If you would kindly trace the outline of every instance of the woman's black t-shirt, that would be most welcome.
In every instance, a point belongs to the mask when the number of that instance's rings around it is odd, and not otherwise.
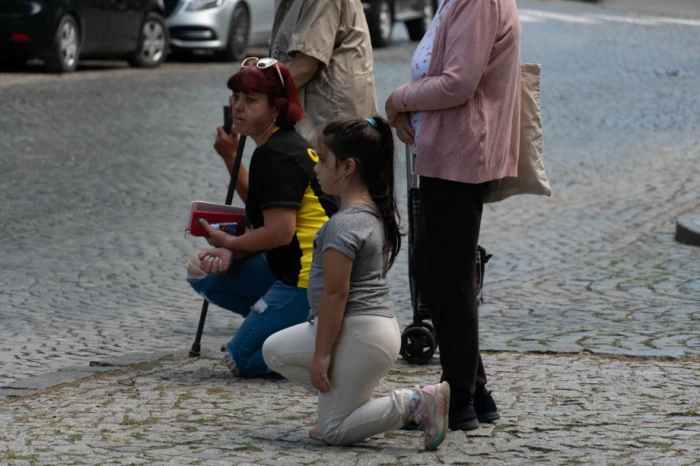
[[[306,140],[292,128],[280,128],[262,145],[255,150],[252,156],[249,173],[249,190],[246,202],[246,215],[253,227],[258,228],[264,224],[263,211],[269,208],[291,208],[297,210],[295,234],[290,244],[267,251],[267,261],[273,275],[279,280],[289,285],[303,288],[307,287],[313,248],[313,240],[318,230],[338,209],[338,199],[322,192],[313,169],[317,159],[316,154]]]

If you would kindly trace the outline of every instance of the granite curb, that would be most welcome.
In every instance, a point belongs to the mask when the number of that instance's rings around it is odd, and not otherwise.
[[[677,218],[675,240],[681,243],[693,246],[700,246],[700,215],[686,215]]]
[[[90,361],[88,366],[71,366],[33,376],[0,386],[0,401],[10,397],[30,396],[39,392],[59,385],[73,383],[97,374],[112,371],[116,369],[149,362],[157,362],[169,357],[181,358],[188,357],[189,351],[183,349],[174,351],[144,352],[133,352],[118,357],[101,360]],[[202,356],[214,356],[214,352],[210,350],[202,349]]]

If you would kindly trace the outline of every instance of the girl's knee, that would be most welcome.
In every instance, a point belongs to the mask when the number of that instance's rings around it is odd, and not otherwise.
[[[275,341],[274,334],[267,338],[263,344],[262,349],[263,360],[268,367],[275,372],[279,372],[279,366],[278,361],[279,353],[279,349]]]
[[[349,444],[345,440],[343,433],[339,425],[337,426],[328,425],[324,426],[321,423],[320,427],[323,439],[327,444],[335,446],[343,446]]]
[[[273,353],[271,348],[269,344],[268,345],[269,337],[263,344],[262,350],[263,358],[263,359],[268,366],[268,367],[272,367],[273,365]]]

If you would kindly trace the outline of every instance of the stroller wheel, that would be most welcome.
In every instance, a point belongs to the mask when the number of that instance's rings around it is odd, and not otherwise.
[[[419,322],[421,327],[427,329],[432,335],[436,342],[437,342],[437,336],[434,327],[430,322],[426,321]]]
[[[402,342],[400,354],[407,362],[415,364],[425,364],[431,359],[437,347],[436,341],[431,331],[424,327],[410,326],[402,332]]]

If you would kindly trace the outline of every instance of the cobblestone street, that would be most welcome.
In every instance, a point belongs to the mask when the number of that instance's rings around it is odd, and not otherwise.
[[[525,0],[518,2],[523,28],[522,61],[541,63],[546,166],[553,191],[552,198],[519,197],[486,208],[480,243],[495,257],[488,263],[480,327],[492,383],[505,417],[501,423],[466,436],[453,433],[438,454],[417,452],[415,433],[395,433],[353,449],[332,451],[338,462],[423,464],[477,461],[479,457],[506,464],[523,462],[608,462],[684,464],[700,457],[698,430],[700,366],[700,249],[674,242],[675,217],[700,210],[700,19],[653,16],[584,3]],[[89,64],[75,75],[55,77],[30,69],[26,74],[0,73],[0,235],[3,240],[0,279],[0,387],[43,373],[131,353],[188,350],[194,337],[201,301],[184,281],[186,259],[206,243],[182,236],[190,200],[223,201],[228,181],[212,145],[228,93],[224,83],[237,66],[194,61],[170,63],[155,71],[136,71],[119,64]],[[282,382],[230,381],[218,361],[175,358],[142,370],[133,368],[27,399],[1,401],[0,432],[0,461],[23,462],[102,462],[100,458],[140,463],[212,460],[211,464],[261,461],[265,464],[328,462],[327,451],[306,438],[314,401]],[[398,26],[393,47],[374,51],[379,103],[408,78],[408,65],[415,46]],[[209,314],[202,344],[210,354],[234,333],[241,320],[215,308]],[[405,247],[391,274],[392,293],[404,326],[411,316]],[[398,365],[381,389],[437,377],[437,360],[426,366]],[[599,354],[680,358],[674,362],[607,358]],[[402,209],[406,209],[403,159],[397,169]],[[208,402],[206,397],[233,398],[233,408]],[[256,420],[271,408],[290,418],[264,417],[262,428]],[[565,353],[569,356],[533,355],[528,352]]]
[[[32,65],[22,72],[0,73],[0,238],[0,465],[69,464],[631,464],[699,464],[700,436],[700,249],[673,241],[676,217],[700,211],[700,10],[688,0],[674,0],[673,7],[649,0],[616,0],[597,4],[557,0],[518,0],[523,33],[522,61],[542,64],[542,109],[545,132],[545,163],[553,192],[552,198],[523,196],[485,207],[480,243],[493,255],[487,267],[480,326],[486,369],[503,419],[470,432],[450,432],[438,452],[423,452],[419,433],[399,431],[376,436],[354,447],[330,448],[308,438],[307,429],[316,422],[314,399],[281,379],[232,379],[220,359],[218,348],[233,335],[242,320],[212,306],[203,336],[203,358],[188,358],[202,301],[185,282],[185,260],[207,243],[182,235],[191,200],[223,201],[229,180],[212,146],[228,94],[224,82],[239,66],[195,60],[169,62],[157,70],[138,71],[118,62],[84,62],[75,74],[55,77]],[[404,26],[395,27],[393,46],[375,50],[375,74],[380,108],[391,91],[409,78],[408,66],[416,44],[408,41]],[[436,381],[440,374],[436,357],[427,365],[410,365],[400,359],[376,392]],[[405,246],[389,276],[402,327],[412,320]],[[398,192],[405,220],[406,194],[402,145],[397,166]],[[244,160],[247,164],[254,145],[249,142]]]
[[[700,249],[673,242],[675,217],[698,209],[700,178],[697,168],[700,149],[700,20],[660,18],[577,3],[525,1],[519,4],[523,25],[523,61],[543,63],[542,101],[545,132],[545,159],[554,194],[551,198],[520,197],[486,208],[481,242],[494,256],[488,266],[481,321],[483,348],[493,350],[577,352],[584,348],[597,353],[676,356],[700,354]],[[0,307],[0,384],[67,366],[138,351],[186,349],[192,342],[201,302],[184,281],[184,260],[206,243],[182,236],[190,200],[223,201],[228,180],[211,146],[226,96],[225,81],[235,66],[203,63],[171,63],[156,71],[92,67],[71,76],[29,75],[24,83],[11,74],[0,75],[0,97],[4,111],[0,114],[1,232],[3,242]],[[408,77],[407,65],[415,45],[405,40],[405,32],[397,28],[395,46],[375,52],[375,69],[379,102]],[[213,308],[205,328],[204,346],[213,350],[233,334],[240,320]],[[391,277],[394,297],[404,324],[411,318],[405,247]],[[398,170],[400,196],[405,204],[403,160]]]
[[[667,465],[696,464],[700,453],[700,394],[696,388],[700,365],[697,360],[669,361],[614,359],[588,355],[574,356],[530,355],[505,352],[485,355],[485,363],[498,387],[494,395],[503,414],[499,423],[468,432],[450,432],[437,452],[422,451],[420,432],[388,432],[351,447],[329,447],[308,438],[307,429],[315,423],[315,398],[283,380],[233,379],[225,373],[220,358],[168,358],[158,363],[145,363],[94,376],[90,379],[39,392],[36,396],[8,399],[0,412],[0,462],[14,465],[47,464],[145,464],[169,465],[192,464],[219,465],[244,464],[282,465],[305,464],[357,465],[498,464],[592,464]],[[378,394],[438,377],[439,365],[415,366],[399,361],[377,389]]]

